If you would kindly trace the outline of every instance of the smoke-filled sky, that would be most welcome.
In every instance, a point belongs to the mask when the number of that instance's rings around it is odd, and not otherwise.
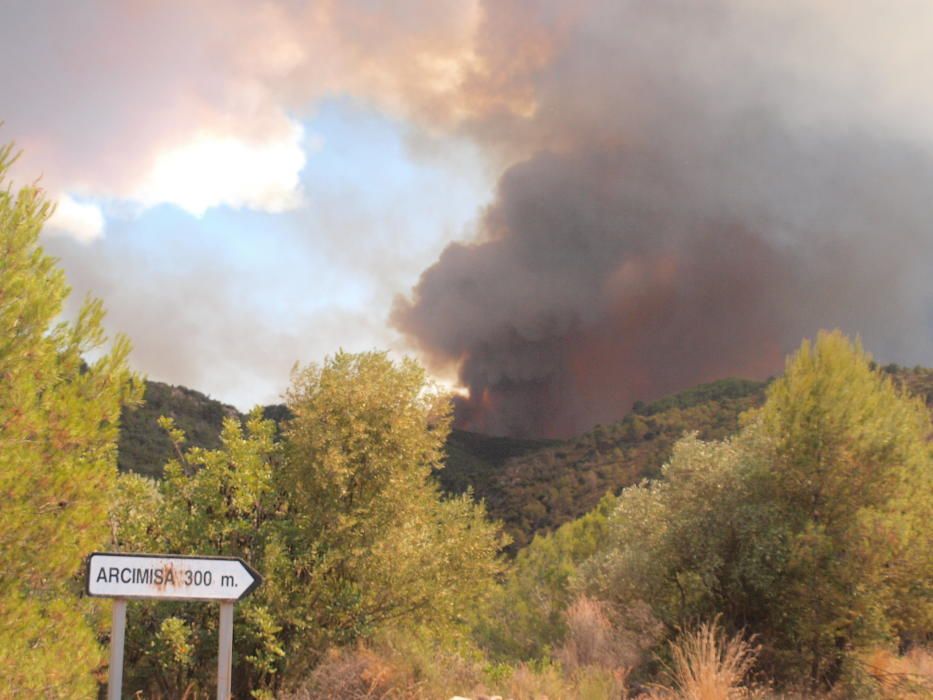
[[[633,403],[727,375],[762,378],[781,369],[784,355],[823,326],[858,334],[881,361],[933,364],[933,17],[927,0],[591,0],[379,2],[352,0],[52,2],[8,0],[0,9],[0,141],[13,140],[24,150],[15,177],[40,182],[59,205],[43,241],[60,258],[79,299],[88,291],[105,299],[109,329],[126,332],[134,342],[133,364],[152,378],[189,385],[241,406],[277,400],[293,363],[319,360],[340,347],[416,353],[438,377],[469,390],[457,405],[460,425],[494,433],[564,436],[621,417]]]

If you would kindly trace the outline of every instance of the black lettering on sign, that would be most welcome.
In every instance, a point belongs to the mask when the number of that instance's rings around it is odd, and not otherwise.
[[[188,569],[178,573],[182,579],[185,586],[211,586],[213,576],[211,571]]]
[[[171,569],[165,571],[159,568],[131,568],[101,567],[98,571],[95,582],[152,585],[150,584],[161,585],[165,583],[174,583],[173,573]]]

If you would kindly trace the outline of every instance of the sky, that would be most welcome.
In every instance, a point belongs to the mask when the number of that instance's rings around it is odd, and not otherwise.
[[[60,261],[74,290],[66,314],[89,293],[104,300],[109,331],[126,333],[133,343],[132,365],[152,379],[189,386],[242,408],[279,401],[294,363],[319,362],[340,348],[412,354],[441,382],[459,388],[458,425],[496,434],[565,436],[621,417],[633,403],[725,376],[766,377],[780,371],[786,354],[821,328],[842,328],[885,362],[933,365],[933,95],[927,84],[933,69],[933,5],[923,0],[758,0],[435,0],[428,2],[356,0],[128,0],[124,2],[7,0],[0,5],[0,141],[14,141],[24,151],[14,170],[15,182],[37,182],[58,205],[41,242]]]
[[[198,3],[20,2],[5,2],[0,30],[2,100],[0,138],[15,141],[23,153],[14,173],[19,182],[39,181],[59,207],[43,236],[43,245],[60,260],[72,285],[71,310],[89,293],[105,300],[108,330],[128,334],[134,345],[132,364],[153,379],[188,385],[243,408],[279,400],[294,364],[318,361],[338,350],[388,349],[403,355],[408,347],[386,321],[394,296],[412,287],[421,272],[449,241],[465,237],[494,184],[493,173],[476,146],[467,139],[415,123],[391,82],[406,63],[420,55],[427,63],[467,18],[449,2],[439,23],[412,8],[408,18],[390,13],[405,46],[387,46],[379,55],[361,56],[374,34],[391,41],[380,18],[366,6],[241,2]],[[413,36],[422,20],[432,23],[430,37]]]

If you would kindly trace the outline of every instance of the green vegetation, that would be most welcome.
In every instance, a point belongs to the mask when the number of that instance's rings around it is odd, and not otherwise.
[[[720,613],[729,630],[753,630],[764,642],[761,663],[776,678],[808,678],[813,687],[827,687],[841,680],[861,651],[874,646],[922,639],[931,629],[931,547],[925,525],[933,514],[933,464],[930,446],[930,413],[922,402],[899,390],[890,379],[871,369],[861,348],[837,333],[821,335],[814,345],[806,343],[789,363],[784,377],[772,384],[764,407],[747,415],[739,435],[722,442],[704,442],[691,435],[678,444],[660,479],[625,490],[610,521],[609,545],[584,565],[578,583],[581,589],[618,607],[642,600],[670,630],[692,619],[711,619]]]
[[[215,450],[195,448],[182,452],[183,435],[168,418],[161,422],[178,449],[178,457],[165,467],[165,478],[158,483],[132,473],[120,476],[120,496],[111,511],[116,548],[126,551],[172,552],[238,556],[267,569],[275,546],[275,528],[281,520],[284,504],[272,485],[272,472],[280,450],[273,440],[274,425],[255,414],[244,429],[236,419],[228,418],[223,429],[221,447]],[[211,674],[216,663],[216,607],[197,603],[181,604],[160,602],[129,605],[125,689],[142,690],[149,696],[181,697],[187,690],[199,687]],[[266,586],[262,596],[250,597],[238,605],[236,619],[239,658],[238,673],[252,686],[261,689],[274,674],[284,652],[277,634],[281,631],[266,600],[273,592]]]
[[[752,396],[760,398],[763,393],[764,383],[744,379],[730,378],[698,386],[658,400],[647,404],[637,400],[633,406],[633,413],[643,416],[650,416],[674,409],[687,409],[712,402],[722,403],[730,399],[740,400]]]
[[[933,595],[931,548],[926,524],[933,515],[933,459],[929,408],[914,393],[931,376],[925,369],[873,368],[863,350],[838,333],[822,333],[815,344],[804,343],[783,376],[769,386],[764,404],[745,413],[735,434],[722,439],[702,439],[694,432],[678,441],[659,475],[605,497],[592,512],[534,540],[519,552],[484,622],[475,628],[480,645],[508,668],[526,669],[524,682],[538,690],[559,688],[570,697],[585,697],[584,681],[602,688],[589,697],[615,697],[622,691],[597,679],[623,678],[627,688],[661,682],[673,690],[654,687],[651,697],[740,697],[753,661],[756,674],[812,698],[831,688],[846,697],[925,697],[933,688],[929,655],[921,651],[933,628],[930,612]],[[642,415],[701,407],[710,390],[705,386],[685,400],[671,399],[638,409]],[[507,671],[499,688],[515,687],[514,671]],[[914,649],[901,659],[886,650]]]
[[[95,673],[102,668],[103,656],[95,635],[101,623],[97,607],[79,596],[83,556],[107,543],[107,512],[116,479],[116,444],[120,407],[139,398],[137,388],[125,364],[130,344],[121,336],[103,353],[106,342],[101,326],[103,311],[99,301],[86,300],[73,324],[58,321],[68,290],[63,274],[37,244],[39,232],[52,210],[38,189],[29,187],[13,192],[3,181],[12,160],[12,147],[0,148],[0,452],[0,693],[4,697],[91,697],[96,691]],[[98,359],[88,365],[84,358],[94,351]]]
[[[211,449],[219,448],[221,444],[221,434],[225,417],[245,420],[234,407],[223,404],[193,390],[151,381],[146,381],[143,401],[140,405],[125,407],[121,417],[121,426],[118,450],[118,465],[121,472],[132,472],[155,478],[161,478],[165,464],[174,456],[173,444],[165,431],[159,427],[159,419],[163,416],[172,418],[176,426],[184,432],[187,445]]]
[[[740,634],[756,633],[755,670],[785,684],[807,679],[807,696],[832,684],[862,693],[892,686],[895,698],[925,687],[923,672],[873,676],[870,659],[884,659],[886,668],[923,668],[882,651],[889,646],[923,644],[930,633],[930,555],[922,524],[930,517],[929,449],[922,437],[930,417],[920,398],[929,400],[933,371],[872,366],[862,351],[835,333],[802,348],[783,377],[769,385],[728,379],[644,405],[618,423],[568,441],[521,441],[452,431],[445,444],[447,468],[442,469],[439,442],[420,479],[430,486],[429,472],[444,491],[484,498],[492,512],[508,515],[507,530],[527,542],[484,604],[490,579],[472,581],[481,594],[449,631],[472,624],[475,649],[458,634],[442,633],[447,643],[401,641],[391,625],[371,623],[359,589],[333,588],[324,608],[341,613],[320,623],[319,636],[290,629],[311,579],[301,579],[289,593],[261,591],[238,618],[239,678],[257,692],[286,680],[301,686],[295,697],[328,697],[384,679],[386,697],[429,697],[453,688],[574,697],[608,697],[656,678],[674,688],[693,683],[735,688],[742,678],[727,662],[713,663],[711,648],[738,651],[742,674],[753,655]],[[193,607],[181,614],[178,605],[139,614],[150,645],[136,649],[136,679],[152,681],[156,668],[176,668],[172,681],[148,688],[172,695],[210,676],[213,616]],[[331,468],[321,462],[302,478],[313,488],[301,496],[310,511],[328,513],[348,485],[321,490],[328,473],[341,474],[377,437],[349,443],[344,417],[360,397],[352,392],[336,400],[337,414],[305,413],[305,425],[343,425],[344,438],[312,432],[307,451],[339,457]],[[265,530],[248,517],[240,530],[229,512],[221,519],[233,529],[219,540],[192,540],[188,546],[211,552],[211,541],[240,541],[240,553],[270,572],[267,532],[283,533],[281,512]],[[324,548],[329,552],[364,551],[373,555],[371,533],[388,526],[395,504],[370,521],[360,512]],[[256,440],[257,425],[265,425],[266,464],[283,462],[283,436],[256,414],[244,434],[235,414],[227,419],[236,440]],[[365,575],[368,588],[394,572],[387,560],[336,557],[333,568]],[[127,481],[136,492],[126,502],[162,503],[170,487]],[[437,611],[410,619],[415,639],[424,639],[424,626],[445,628]],[[188,457],[190,476],[168,467],[166,483],[210,471],[205,462]],[[276,579],[284,581],[306,542],[291,546]],[[303,415],[293,400],[279,411],[283,426]],[[702,627],[677,636],[692,620],[719,619],[721,628]],[[439,572],[415,568],[408,582],[436,578]],[[302,473],[283,471],[294,499]],[[209,521],[196,521],[191,533],[213,533]],[[249,475],[246,460],[224,473]],[[601,495],[596,507],[573,520],[591,499]],[[340,373],[350,388],[351,356]],[[810,484],[811,492],[793,492],[791,484]],[[323,534],[325,519],[306,526]],[[673,691],[655,691],[655,697],[681,697]],[[465,600],[462,588],[445,605]],[[808,439],[820,449],[801,452]],[[314,649],[344,649],[320,656]],[[400,444],[387,452],[411,452]],[[211,517],[226,511],[215,503]]]
[[[607,492],[616,493],[644,478],[655,478],[675,443],[687,432],[696,432],[704,439],[722,439],[737,430],[740,415],[763,402],[765,384],[735,380],[724,380],[644,406],[614,425],[597,427],[592,431],[577,438],[530,452],[506,461],[484,495],[490,514],[503,520],[516,549],[529,543],[536,532],[549,531],[590,511]]]
[[[445,492],[459,494],[471,489],[477,498],[487,500],[500,490],[499,478],[505,464],[509,461],[559,443],[555,440],[536,440],[489,436],[456,429],[451,431],[446,447],[446,457],[443,469],[436,470],[435,476]]]
[[[447,439],[444,465],[433,472],[444,493],[456,495],[471,491],[476,499],[484,502],[491,517],[504,523],[512,544],[510,554],[528,544],[537,532],[547,532],[592,510],[606,492],[616,493],[646,477],[656,477],[673,446],[684,433],[696,431],[704,439],[720,439],[736,431],[740,413],[763,402],[765,384],[744,380],[729,379],[705,385],[643,406],[619,422],[566,441],[518,439],[486,436],[453,429]],[[124,411],[119,462],[121,470],[159,477],[164,463],[173,457],[172,444],[158,425],[160,415],[171,417],[184,432],[189,445],[214,449],[220,445],[220,427],[225,416],[246,419],[232,408],[189,389],[147,381],[145,406]],[[290,417],[286,406],[267,406],[263,415],[281,422]]]
[[[870,370],[863,350],[838,334],[822,334],[813,346],[806,342],[773,387],[762,411],[755,417],[768,441],[762,448],[768,464],[751,475],[753,487],[765,496],[764,508],[776,514],[785,564],[772,591],[764,625],[778,650],[793,649],[790,662],[804,661],[812,681],[835,681],[848,650],[933,629],[933,604],[929,574],[933,569],[933,548],[927,528],[933,513],[933,460],[930,413],[923,402],[898,389],[891,380]]]
[[[531,545],[519,551],[507,576],[492,602],[487,619],[480,622],[478,632],[485,647],[498,657],[513,660],[523,660],[546,657],[562,640],[566,632],[564,614],[572,601],[571,585],[578,573],[578,567],[606,546],[609,518],[616,505],[616,498],[608,493],[593,511],[561,527],[554,532],[537,535]]]
[[[255,697],[270,697],[287,679],[300,680],[319,663],[323,651],[401,629],[439,641],[464,637],[471,614],[489,594],[500,568],[496,530],[468,494],[443,500],[430,474],[440,463],[449,426],[449,406],[444,398],[428,390],[423,370],[410,360],[394,365],[383,353],[339,354],[321,366],[311,366],[294,375],[281,441],[276,439],[277,425],[256,410],[244,428],[236,417],[226,418],[219,449],[183,448],[185,436],[169,418],[161,421],[178,454],[166,467],[164,479],[157,483],[132,474],[122,476],[122,497],[112,512],[119,545],[128,551],[191,552],[242,557],[262,572],[267,580],[258,592],[238,606],[236,675],[239,687],[250,689]],[[209,689],[216,657],[215,609],[201,604],[156,603],[130,606],[127,688],[166,698]]]
[[[530,542],[536,533],[550,531],[589,512],[607,492],[616,494],[645,478],[657,478],[675,443],[685,434],[696,432],[701,440],[721,440],[737,431],[740,414],[764,402],[767,383],[727,378],[645,404],[637,402],[634,411],[619,421],[566,441],[518,439],[486,436],[454,429],[448,437],[444,467],[433,472],[444,493],[457,495],[471,489],[475,498],[484,502],[491,517],[504,523],[513,544],[507,551],[513,554]],[[119,461],[121,470],[156,476],[173,453],[171,443],[158,426],[159,415],[172,416],[192,446],[217,448],[222,417],[239,415],[234,409],[188,389],[147,381],[146,396],[154,396],[155,404],[125,411]],[[933,370],[918,368],[908,369],[890,365],[882,369],[898,384],[933,405]],[[280,421],[288,417],[286,406],[265,406],[264,416]],[[144,450],[137,445],[156,446]]]

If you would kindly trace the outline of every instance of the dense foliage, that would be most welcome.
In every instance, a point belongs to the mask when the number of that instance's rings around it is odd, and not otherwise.
[[[468,495],[474,485],[496,513],[509,514],[513,531],[525,542],[485,612],[473,619],[474,637],[494,660],[543,664],[536,681],[565,689],[596,681],[599,688],[618,687],[618,670],[577,671],[581,645],[599,629],[596,657],[623,662],[630,682],[652,679],[669,652],[665,642],[691,621],[720,619],[727,632],[759,633],[757,667],[774,678],[826,686],[872,669],[861,661],[868,649],[924,643],[931,630],[929,571],[933,568],[924,526],[931,516],[928,400],[933,393],[933,371],[874,365],[859,347],[837,333],[821,335],[814,346],[805,343],[782,377],[768,385],[727,379],[649,404],[638,404],[624,420],[567,442],[520,441],[453,431],[445,444],[433,442],[416,481],[435,489],[429,475],[450,491]],[[373,548],[373,534],[388,526],[398,505],[368,500],[367,487],[378,482],[379,467],[362,481],[343,480],[380,442],[377,432],[351,439],[360,394],[352,388],[353,356],[342,356],[345,393],[321,384],[321,367],[309,371],[311,404],[302,409],[294,394],[281,414],[287,444],[268,426],[265,461],[278,464],[293,449],[327,457],[297,469],[282,469],[290,499],[304,502],[309,513],[342,514],[348,525],[328,527],[329,516],[307,519],[299,529],[274,506],[268,528],[248,527],[238,535],[262,566],[284,565],[274,576],[285,582],[301,548],[275,540],[285,557],[270,560],[258,543],[264,530],[310,542],[310,530],[319,533],[314,556],[300,564],[304,571],[336,572],[345,585],[325,588],[325,607],[334,617],[317,615],[321,637],[305,647],[291,625],[302,606],[299,593],[314,585],[308,575],[278,597],[281,607],[273,612],[264,592],[245,608],[237,630],[243,639],[239,682],[258,688],[286,675],[319,679],[337,671],[330,665],[311,671],[322,649],[363,639],[385,639],[377,610],[352,582],[365,579],[367,588],[392,575],[399,589],[440,572],[422,564],[397,570]],[[139,678],[153,678],[153,658],[165,669],[165,653],[202,659],[163,688],[179,689],[210,672],[212,618],[174,614],[153,615],[148,629],[161,641],[140,652]],[[387,653],[399,663],[431,667],[425,647],[389,647]],[[596,493],[604,494],[596,508],[549,533],[555,521],[582,509]],[[393,412],[375,412],[362,422],[384,426]],[[382,662],[378,656],[340,657],[339,663]],[[389,439],[389,453],[411,453],[413,448]],[[352,515],[357,502],[372,505],[373,521],[361,510]],[[189,458],[191,476],[209,468]],[[435,610],[419,619],[437,622],[445,618]],[[335,429],[326,435],[309,427],[323,423]],[[451,474],[440,468],[444,450]],[[146,502],[152,495],[136,494],[132,500]],[[303,415],[306,434],[296,432]],[[172,466],[166,481],[179,478]],[[459,592],[446,603],[456,608]],[[191,532],[211,531],[204,523]]]
[[[755,382],[723,380],[638,408],[616,424],[595,427],[593,431],[566,441],[522,454],[504,462],[487,491],[477,490],[477,495],[484,497],[491,514],[504,521],[516,549],[529,543],[536,532],[549,531],[590,511],[607,492],[617,493],[644,478],[656,477],[676,441],[686,432],[696,431],[705,439],[721,439],[735,432],[741,412],[760,404],[763,399],[765,385]]]
[[[766,641],[763,658],[774,674],[790,678],[808,677],[814,684],[830,685],[841,677],[857,652],[873,645],[922,639],[931,629],[931,548],[927,526],[933,513],[933,470],[930,415],[922,401],[908,396],[882,373],[871,369],[862,349],[835,333],[821,335],[813,346],[806,342],[788,365],[786,373],[770,387],[765,406],[747,416],[738,436],[722,442],[702,442],[692,435],[678,444],[660,479],[625,490],[610,521],[609,545],[586,564],[577,583],[589,592],[618,605],[642,599],[671,630],[694,618],[709,619],[719,613],[732,629],[748,628]]]
[[[98,301],[86,300],[73,324],[59,320],[68,291],[63,274],[37,244],[40,229],[52,211],[38,189],[27,187],[15,192],[3,182],[12,159],[10,146],[0,149],[0,459],[0,683],[0,697],[92,697],[96,688],[95,674],[104,661],[95,635],[100,622],[96,607],[78,596],[83,557],[107,541],[107,511],[116,478],[116,444],[121,406],[138,398],[136,386],[125,365],[130,344],[119,336],[107,350],[102,326],[103,309]],[[98,359],[87,365],[89,352]]]
[[[608,493],[594,510],[552,532],[537,535],[529,546],[519,551],[502,585],[498,590],[486,619],[480,621],[477,632],[485,647],[497,657],[515,660],[544,658],[560,643],[566,631],[564,613],[571,604],[573,593],[572,585],[581,565],[606,547],[609,517],[615,508],[617,499]]]
[[[313,365],[296,374],[288,396],[289,418],[278,441],[275,423],[254,412],[244,429],[235,417],[225,420],[220,449],[183,448],[184,434],[168,419],[161,421],[178,449],[159,484],[126,474],[122,498],[112,512],[120,545],[126,549],[241,556],[267,578],[258,593],[238,606],[235,671],[239,686],[263,698],[289,678],[298,680],[310,671],[329,647],[354,643],[394,628],[423,629],[428,621],[434,639],[456,634],[486,597],[499,567],[496,528],[468,495],[443,499],[430,475],[440,464],[449,424],[449,403],[426,384],[423,370],[410,360],[395,365],[382,353],[339,354],[321,366]],[[173,697],[210,686],[216,650],[215,611],[209,606],[160,603],[132,607],[128,687]]]

